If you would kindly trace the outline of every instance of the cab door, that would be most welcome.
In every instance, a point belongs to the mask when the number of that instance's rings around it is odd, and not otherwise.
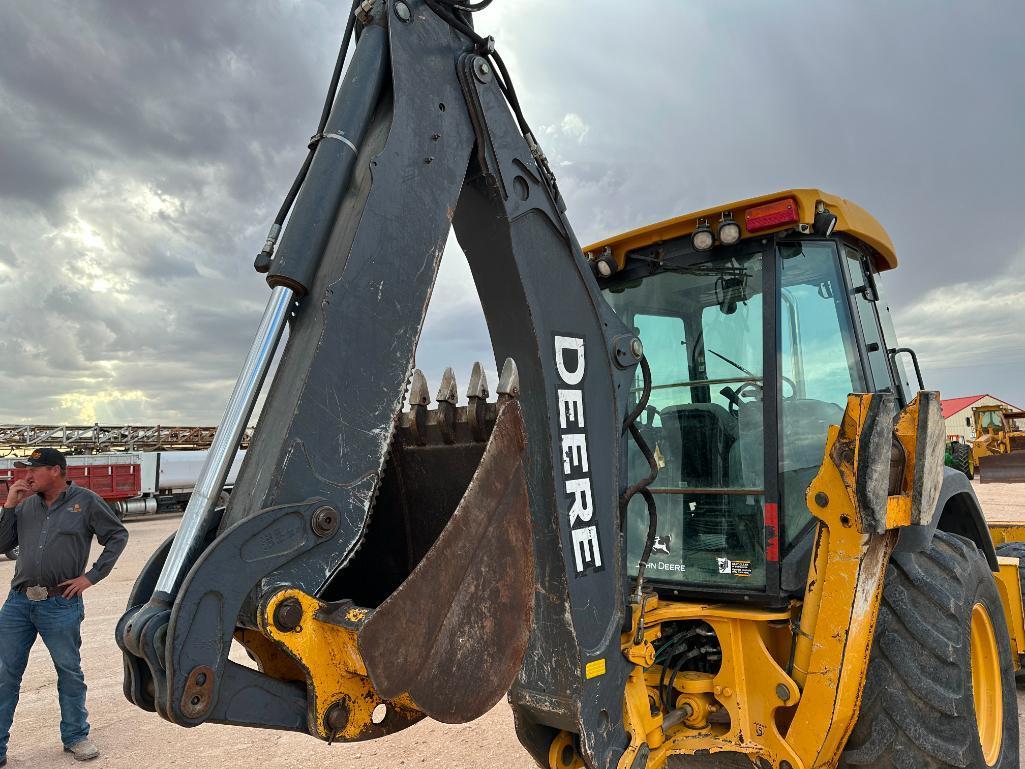
[[[906,392],[901,384],[902,377],[894,375],[890,350],[896,348],[896,340],[892,338],[892,344],[888,346],[883,332],[878,309],[879,300],[878,283],[868,258],[859,250],[845,243],[841,248],[848,279],[849,293],[855,318],[855,324],[866,369],[869,376],[869,392],[891,392],[901,397],[906,405],[910,392]],[[892,328],[892,321],[888,325]]]
[[[841,421],[849,394],[867,391],[867,361],[852,302],[853,293],[846,276],[848,258],[836,240],[805,239],[778,243],[780,343],[778,382],[778,493],[783,552],[781,587],[784,592],[803,590],[815,522],[806,502],[807,488],[821,466],[829,427]],[[880,344],[877,325],[875,341]]]

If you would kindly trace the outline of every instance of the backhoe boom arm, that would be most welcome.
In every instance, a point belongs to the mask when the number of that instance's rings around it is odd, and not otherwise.
[[[544,157],[511,112],[507,88],[487,47],[482,49],[432,0],[362,2],[357,47],[268,276],[270,286],[293,292],[288,339],[228,507],[187,518],[192,533],[157,552],[141,576],[117,635],[125,655],[126,693],[133,702],[185,727],[209,721],[307,731],[326,739],[364,739],[401,728],[423,716],[467,718],[495,701],[490,689],[461,708],[459,671],[490,664],[498,697],[509,688],[520,738],[542,765],[558,730],[579,732],[581,753],[592,767],[615,767],[628,743],[621,716],[628,664],[619,650],[627,598],[620,531],[620,498],[629,481],[618,463],[640,346],[605,302],[565,217]],[[428,413],[420,385],[410,413],[401,415],[417,343],[449,230],[452,225],[469,262],[498,361],[513,360],[496,410],[485,409],[486,385],[477,373],[468,407],[455,408],[455,380],[444,382],[438,410]],[[448,700],[427,702],[424,682],[383,671],[380,649],[362,648],[372,638],[401,646],[396,607],[435,584],[438,602],[451,601],[423,650]],[[525,600],[523,640],[467,654],[451,624],[471,629],[487,617],[488,605],[517,607]],[[341,679],[321,676],[299,634],[314,633],[348,649]],[[356,690],[396,715],[372,726],[352,703]],[[408,549],[392,563],[383,541],[393,526],[405,526]],[[233,639],[242,642],[260,664],[259,672],[227,660]],[[161,574],[170,547],[178,554],[173,572]],[[391,593],[374,595],[375,572]],[[482,463],[472,480],[466,457]],[[415,485],[444,491],[413,496]]]

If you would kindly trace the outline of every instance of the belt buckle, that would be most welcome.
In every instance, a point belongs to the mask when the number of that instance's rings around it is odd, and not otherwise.
[[[42,586],[28,586],[26,589],[26,595],[29,600],[36,602],[46,600],[48,597],[49,592],[47,588]]]

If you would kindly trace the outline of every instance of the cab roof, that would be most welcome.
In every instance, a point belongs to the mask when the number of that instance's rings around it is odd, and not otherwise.
[[[833,233],[843,232],[864,244],[873,256],[877,269],[881,271],[897,267],[897,259],[892,241],[879,222],[864,209],[849,200],[815,189],[791,189],[697,211],[632,230],[600,241],[584,248],[584,252],[597,253],[608,248],[621,269],[625,265],[626,255],[631,251],[692,234],[699,220],[705,220],[714,227],[724,213],[729,212],[741,228],[742,238],[757,237],[806,225],[810,230],[819,201],[838,219]],[[745,223],[745,213],[751,209],[788,198],[796,202],[798,221],[749,233]]]

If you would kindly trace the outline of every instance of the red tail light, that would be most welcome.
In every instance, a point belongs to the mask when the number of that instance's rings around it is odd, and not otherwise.
[[[748,233],[754,233],[784,225],[799,222],[798,211],[796,201],[792,198],[787,198],[782,200],[770,202],[747,210],[745,214],[745,225]]]

